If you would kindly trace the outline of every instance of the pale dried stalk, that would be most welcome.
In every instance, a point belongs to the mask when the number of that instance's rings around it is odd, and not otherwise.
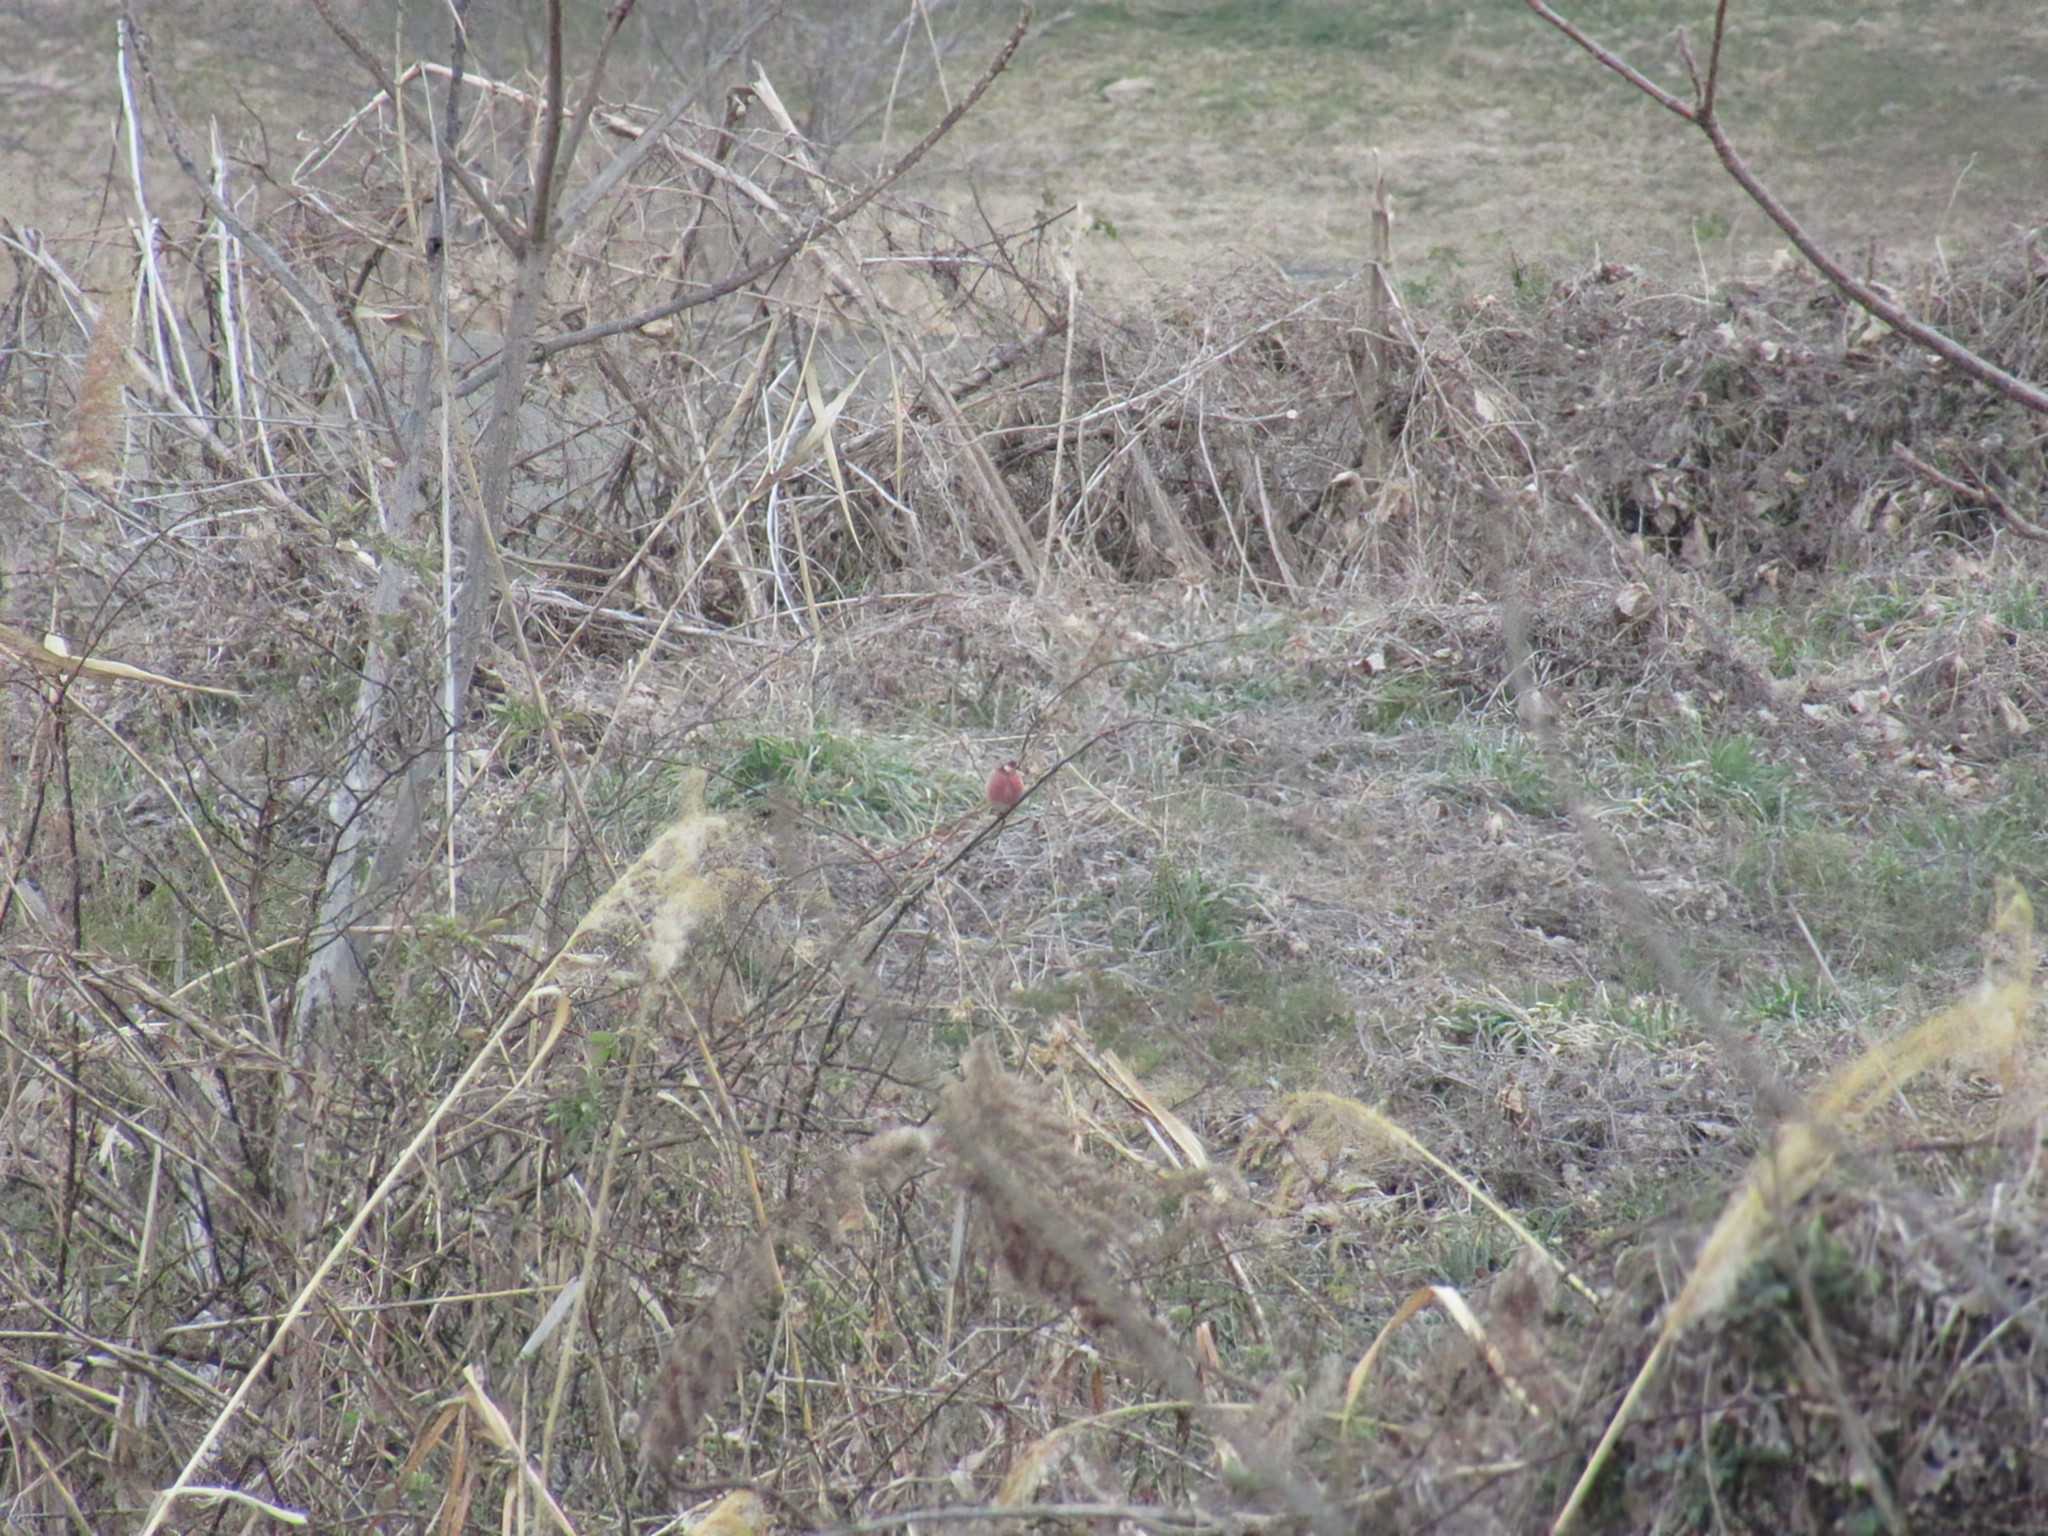
[[[156,251],[159,223],[149,209],[141,153],[141,140],[132,79],[127,33],[117,32],[117,77],[120,89],[132,191],[139,221],[136,232],[141,258],[143,305],[148,314],[149,341],[160,375],[169,382],[171,357],[166,353],[165,338],[167,333],[185,388],[185,398],[195,411],[202,397],[194,379],[175,310],[165,286]]]
[[[1354,337],[1348,355],[1363,437],[1360,469],[1377,480],[1384,474],[1389,449],[1379,418],[1389,371],[1389,317],[1400,309],[1391,284],[1391,238],[1392,216],[1384,168],[1375,149],[1375,187],[1371,221],[1371,240],[1368,253],[1363,334]]]
[[[1083,221],[1077,207],[1072,235],[1061,261],[1068,321],[1063,352],[1059,409],[1056,423],[1054,461],[1045,512],[1045,528],[1037,571],[1037,592],[1042,596],[1052,568],[1055,540],[1062,521],[1059,503],[1072,403],[1072,382],[1079,286],[1078,261],[1079,239]]]

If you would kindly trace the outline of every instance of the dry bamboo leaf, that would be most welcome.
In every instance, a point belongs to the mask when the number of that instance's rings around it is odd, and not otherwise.
[[[1073,1437],[1067,1431],[1072,1426],[1064,1426],[1031,1443],[1015,1461],[996,1492],[994,1508],[1006,1508],[1033,1502],[1047,1477],[1055,1470],[1065,1455]]]
[[[1396,1329],[1432,1304],[1441,1309],[1477,1348],[1489,1368],[1520,1405],[1532,1416],[1541,1418],[1543,1413],[1514,1375],[1503,1353],[1493,1344],[1482,1323],[1459,1292],[1450,1286],[1431,1285],[1420,1288],[1407,1297],[1381,1330],[1348,1377],[1340,1422],[1347,1432],[1355,1404],[1364,1391],[1381,1352]]]
[[[936,374],[927,377],[923,396],[941,422],[958,456],[959,472],[976,493],[977,508],[993,520],[1021,570],[1034,573],[1039,569],[1039,553],[1028,535],[1022,514],[982,442]]]
[[[807,358],[803,379],[814,419],[803,436],[785,459],[782,467],[785,473],[801,466],[822,450],[829,451],[835,425],[865,375],[865,369],[858,374],[828,403],[824,401],[815,373]],[[838,479],[837,459],[834,453],[833,462],[834,476]]]
[[[458,1420],[461,1410],[461,1403],[455,1399],[444,1403],[434,1418],[420,1434],[401,1467],[395,1481],[402,1486],[416,1473]]]
[[[523,1479],[563,1536],[577,1536],[576,1529],[551,1493],[542,1482],[504,1415],[484,1390],[473,1366],[465,1366],[462,1371],[466,1399],[476,1420],[483,1426],[486,1434],[501,1451],[514,1460]]]
[[[68,677],[83,674],[100,678],[135,682],[232,699],[244,697],[236,691],[186,682],[124,663],[74,654],[62,636],[48,633],[39,643],[12,626],[0,625],[0,650],[13,655],[33,668],[54,675]]]
[[[452,1452],[450,1473],[447,1480],[449,1490],[443,1500],[440,1528],[441,1536],[459,1536],[467,1527],[468,1513],[474,1502],[477,1481],[475,1467],[470,1458],[469,1416],[464,1414],[459,1419]]]
[[[1613,602],[1616,618],[1626,625],[1635,623],[1646,617],[1655,609],[1655,596],[1646,584],[1638,582],[1626,585],[1616,593]]]
[[[812,358],[807,354],[802,372],[802,379],[814,421],[784,471],[806,460],[810,452],[821,450],[832,478],[844,525],[855,550],[864,552],[858,528],[852,512],[834,430],[850,399],[864,377],[866,369],[861,370],[830,403],[825,401]]]
[[[1206,1168],[1210,1161],[1205,1146],[1181,1118],[1156,1101],[1113,1052],[1103,1050],[1100,1062],[1091,1059],[1086,1051],[1081,1052],[1083,1058],[1114,1091],[1145,1119],[1157,1138],[1161,1136],[1169,1140],[1190,1167]]]
[[[1212,1322],[1205,1320],[1196,1327],[1193,1340],[1199,1379],[1206,1383],[1220,1379],[1223,1374],[1223,1363],[1215,1340]]]
[[[392,1482],[394,1491],[407,1488],[431,1455],[452,1428],[461,1422],[463,1405],[458,1398],[443,1403],[436,1415],[419,1435]],[[460,1486],[464,1467],[459,1445],[455,1456],[456,1464],[449,1480],[450,1494],[444,1494],[443,1509]]]
[[[1101,1363],[1090,1359],[1087,1377],[1091,1416],[1065,1423],[1032,1442],[1018,1457],[1000,1486],[990,1508],[1008,1508],[1032,1502],[1075,1441],[1086,1432],[1102,1430],[1113,1424],[1154,1415],[1183,1416],[1193,1405],[1179,1401],[1141,1401],[1112,1409],[1107,1406]],[[1067,1366],[1080,1358],[1079,1353],[1070,1355],[1053,1377],[1063,1374]]]
[[[584,1278],[580,1273],[565,1285],[519,1349],[517,1357],[521,1362],[531,1361],[539,1352],[568,1315],[583,1292]]]
[[[1597,1306],[1602,1301],[1598,1293],[1552,1254],[1523,1223],[1476,1184],[1395,1121],[1359,1101],[1324,1092],[1310,1091],[1288,1095],[1273,1111],[1274,1128],[1262,1136],[1247,1138],[1240,1161],[1255,1161],[1261,1150],[1298,1132],[1326,1143],[1333,1136],[1348,1135],[1397,1146],[1414,1154],[1457,1184],[1468,1196],[1506,1226],[1536,1258],[1555,1271],[1579,1294]]]

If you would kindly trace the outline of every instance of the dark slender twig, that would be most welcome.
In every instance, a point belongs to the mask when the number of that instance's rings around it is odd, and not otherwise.
[[[1694,91],[1695,100],[1703,100],[1707,93],[1707,86],[1700,72],[1687,29],[1680,27],[1676,33],[1676,46]],[[1688,114],[1689,120],[1698,121],[1696,114]]]
[[[493,232],[515,260],[523,260],[526,252],[526,241],[522,232],[509,220],[468,168],[459,161],[452,140],[442,162],[454,181],[470,199]]]
[[[1706,83],[1700,95],[1700,115],[1703,120],[1711,121],[1715,113],[1717,91],[1726,27],[1727,0],[1718,0],[1715,27],[1711,49]]]
[[[600,88],[610,53],[618,35],[634,8],[636,0],[620,0],[607,13],[606,27],[595,59],[588,72],[584,92],[570,121],[567,137],[560,150],[559,169],[564,176],[572,165],[596,108]]]
[[[524,256],[524,236],[504,215],[473,175],[456,157],[453,147],[460,134],[447,135],[448,152],[441,157],[442,164],[515,259]],[[332,11],[330,0],[307,0],[335,36],[368,73],[379,94],[397,111],[399,87],[384,69],[380,60]],[[450,89],[459,88],[461,43],[458,31],[457,46],[458,71]]]
[[[1915,454],[1903,443],[1893,445],[1892,456],[1922,477],[1946,489],[1959,498],[1985,505],[2003,519],[2013,532],[2028,540],[2048,542],[2048,528],[2032,522],[2017,512],[1995,490],[1980,481],[1974,485],[1954,478]]]
[[[712,150],[700,172],[696,186],[697,205],[690,223],[678,243],[673,263],[679,289],[687,275],[699,234],[708,218],[712,192],[718,169],[724,167],[737,143],[736,130],[747,111],[754,94],[750,87],[741,86],[728,90],[723,119],[713,141]]]

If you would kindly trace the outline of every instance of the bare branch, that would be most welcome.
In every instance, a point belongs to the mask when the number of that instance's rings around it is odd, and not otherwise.
[[[1598,62],[1628,81],[1667,110],[1688,121],[1695,121],[1694,110],[1636,70],[1623,59],[1597,43],[1573,23],[1539,0],[1525,0],[1532,11],[1569,38]]]
[[[454,143],[450,142],[444,148],[440,162],[453,180],[470,199],[491,229],[515,259],[523,259],[527,248],[526,236],[508,219],[469,170],[461,162]]]
[[[1716,119],[1701,124],[1725,169],[1816,269],[1853,302],[1961,371],[2029,410],[2048,416],[2048,391],[2004,370],[1932,326],[1921,321],[1854,276],[1814,241],[1778,199],[1754,176]]]
[[[2048,542],[2048,529],[2025,518],[1991,487],[1980,482],[1973,485],[1950,476],[1914,453],[1901,442],[1892,447],[1893,456],[1917,474],[1965,501],[1979,503],[1991,509],[2020,537],[2034,541]]]
[[[379,95],[396,109],[398,102],[398,90],[404,79],[394,82],[377,57],[331,10],[331,0],[307,0],[330,30],[370,76]],[[454,155],[452,143],[443,160],[446,168],[500,240],[516,258],[524,253],[524,238],[493,202],[472,174]],[[404,78],[415,78],[415,72],[409,70]]]
[[[570,238],[587,216],[653,149],[699,97],[696,91],[687,91],[658,118],[644,128],[635,127],[614,116],[607,115],[602,122],[608,130],[635,142],[612,159],[564,208],[556,221],[558,238]],[[773,14],[765,10],[751,22],[739,45],[743,46]]]
[[[696,100],[694,93],[686,92],[606,165],[574,197],[567,200],[556,223],[557,237],[570,238],[594,208],[646,157]]]
[[[595,324],[532,343],[530,362],[597,340],[630,332],[690,309],[708,304],[744,288],[787,263],[825,233],[853,217],[910,170],[965,116],[1012,60],[1028,30],[1032,14],[1027,6],[1015,29],[972,88],[936,126],[877,179],[843,203],[830,207],[765,257],[737,273],[626,317]],[[459,385],[455,393],[463,398],[496,379],[503,364],[503,351],[499,359],[478,369]],[[565,229],[579,216],[592,188],[586,188],[584,195],[564,211],[562,224]],[[655,135],[651,128],[634,149],[647,145]]]
[[[1680,27],[1676,34],[1676,45],[1694,91],[1695,102],[1703,102],[1707,95],[1707,86],[1700,72],[1687,29]]]
[[[1718,0],[1707,78],[1700,100],[1700,116],[1710,121],[1714,115],[1726,27],[1727,0]]]
[[[545,78],[540,150],[533,178],[532,200],[527,223],[529,237],[535,246],[544,245],[549,237],[549,220],[556,176],[557,156],[562,141],[563,47],[561,0],[547,0]]]
[[[1709,66],[1697,108],[1688,108],[1626,64],[1540,0],[1524,0],[1533,12],[1569,37],[1599,63],[1621,75],[1661,105],[1697,126],[1706,136],[1729,175],[1788,237],[1797,250],[1846,297],[1957,369],[2030,411],[2048,416],[2048,391],[2004,370],[1932,326],[1921,321],[1851,274],[1819,246],[1771,191],[1752,172],[1721,125],[1714,107],[1726,27],[1727,0],[1719,0]],[[1698,75],[1688,47],[1684,51],[1697,82]]]
[[[567,137],[560,151],[560,173],[566,175],[573,163],[594,113],[610,52],[619,33],[634,8],[636,0],[620,0],[608,11],[606,29],[600,43],[597,55],[589,70],[583,94],[570,121]]]

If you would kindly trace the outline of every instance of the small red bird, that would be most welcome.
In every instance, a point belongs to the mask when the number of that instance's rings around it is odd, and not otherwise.
[[[998,812],[1008,812],[1017,805],[1025,793],[1025,785],[1016,761],[1006,761],[993,772],[987,784],[987,799]]]

